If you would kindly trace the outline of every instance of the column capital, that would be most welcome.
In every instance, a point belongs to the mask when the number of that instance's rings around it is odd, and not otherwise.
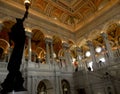
[[[101,36],[104,38],[107,38],[109,36],[107,34],[103,32],[102,34],[101,32]]]
[[[76,47],[76,51],[81,52],[82,51],[80,47]]]
[[[92,41],[88,40],[89,41],[86,41],[88,46],[93,46],[93,45]]]
[[[27,37],[32,38],[33,33],[28,31],[25,31]]]
[[[64,42],[62,44],[63,49],[64,48],[69,48],[69,44]]]
[[[50,38],[46,37],[45,40],[46,43],[52,43],[54,41]]]

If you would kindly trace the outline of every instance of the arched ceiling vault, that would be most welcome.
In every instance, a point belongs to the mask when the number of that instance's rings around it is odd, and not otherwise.
[[[36,10],[42,14],[46,16],[48,16],[57,22],[62,23],[64,25],[69,26],[67,27],[72,27],[74,31],[75,31],[77,27],[75,27],[81,23],[83,23],[87,20],[93,15],[97,12],[98,12],[103,8],[104,8],[112,2],[114,3],[117,0],[32,0],[32,4],[31,9],[32,7],[35,11]]]
[[[31,14],[34,14],[41,18],[44,18],[47,22],[47,20],[53,23],[54,24],[56,24],[73,32],[74,32],[78,30],[83,26],[84,26],[86,22],[89,22],[98,17],[93,15],[96,14],[100,15],[100,11],[102,15],[102,10],[106,10],[108,7],[109,5],[109,8],[113,6],[114,4],[115,3],[119,1],[117,0],[31,0],[31,4],[30,11]],[[24,0],[9,0],[8,3],[13,4],[13,6],[18,7],[18,5],[23,6],[23,4]]]

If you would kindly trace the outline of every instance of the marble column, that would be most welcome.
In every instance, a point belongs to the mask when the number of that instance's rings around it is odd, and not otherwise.
[[[93,63],[93,69],[96,69],[98,67],[97,62],[95,55],[95,49],[93,44],[92,41],[88,40],[87,43],[88,47],[89,46],[92,59]]]
[[[68,64],[67,51],[66,51],[68,47],[69,46],[65,43],[62,44],[62,45],[64,53],[65,62],[66,66]]]
[[[51,39],[50,46],[51,50],[50,48],[51,52],[50,50],[51,54],[50,52],[52,61],[51,63],[54,63],[54,54],[53,56],[54,52],[53,47],[53,43]]]
[[[49,45],[51,41],[51,39],[50,38],[46,38],[45,40],[46,46],[46,63],[50,64],[50,49]]]
[[[31,47],[31,43],[32,33],[27,31],[26,30],[26,35],[28,39],[28,62],[31,62],[32,52]]]
[[[113,56],[112,50],[110,44],[110,43],[108,39],[108,35],[105,33],[101,33],[101,35],[104,41],[106,49],[108,52],[109,59],[110,57],[112,60]]]
[[[59,57],[60,63],[60,68],[67,66],[65,64],[65,58],[63,57]]]
[[[28,62],[31,62],[31,58],[32,54],[31,49],[31,39],[32,38],[28,37]]]
[[[34,52],[33,57],[33,61],[36,62],[36,54]]]
[[[78,47],[76,47],[76,51],[77,59],[80,70],[84,68],[83,64],[81,60],[82,58],[81,53],[82,53],[80,48]]]
[[[69,50],[69,45],[67,43],[63,43],[62,45],[64,52],[64,54],[65,62],[67,66],[70,65],[71,65],[72,61],[70,57],[70,54],[68,48]]]

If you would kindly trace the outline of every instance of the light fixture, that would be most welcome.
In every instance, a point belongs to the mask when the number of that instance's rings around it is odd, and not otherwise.
[[[99,45],[98,48],[97,46],[95,50],[98,54],[99,53],[103,50],[102,49]]]
[[[31,4],[31,0],[25,0],[24,2],[26,10],[28,10]]]
[[[55,53],[53,53],[53,57],[56,58],[57,57]]]
[[[31,4],[31,0],[24,0],[24,4],[26,9],[24,16],[22,20],[24,21],[28,16],[28,10]]]
[[[72,58],[72,63],[73,65],[76,60],[75,58]]]
[[[105,62],[106,61],[104,57],[103,57],[99,59],[100,61]]]
[[[88,67],[92,68],[91,69],[92,72],[93,70],[93,62],[91,60],[88,64]]]
[[[58,18],[54,17],[55,20],[58,20],[56,19]]]
[[[86,57],[89,57],[91,55],[90,51],[87,51],[85,54]]]

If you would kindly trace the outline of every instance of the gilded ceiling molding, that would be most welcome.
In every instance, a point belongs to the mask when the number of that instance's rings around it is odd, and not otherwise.
[[[52,5],[51,7],[51,3],[50,5],[49,2],[44,10],[44,13],[48,16],[50,17],[51,15],[52,10],[54,9]]]
[[[91,1],[89,1],[92,9],[93,9],[93,12],[97,11],[98,6],[94,3]]]

